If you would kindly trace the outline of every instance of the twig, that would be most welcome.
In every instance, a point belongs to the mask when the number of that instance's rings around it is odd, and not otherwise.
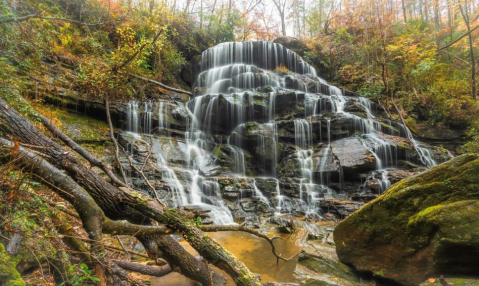
[[[132,156],[129,156],[124,148],[120,145],[124,154],[127,156],[129,163],[130,167],[135,171],[139,173],[152,191],[155,196],[157,201],[164,207],[166,207],[166,204],[161,201],[155,189],[151,184],[142,171],[137,168],[133,163],[131,157]]]
[[[124,251],[126,252],[124,253],[128,253],[126,249],[123,244],[118,235],[115,235],[115,237]]]
[[[152,151],[151,147],[152,145],[152,139],[150,136],[150,143],[148,147],[148,152],[143,164],[140,170],[143,171],[144,168],[148,160],[151,155]]]
[[[270,244],[272,248],[272,251],[273,255],[277,258],[277,263],[278,263],[280,259],[284,261],[288,261],[290,260],[301,253],[300,251],[289,258],[284,258],[281,254],[277,254],[275,246],[273,242],[276,239],[282,239],[278,236],[268,237],[268,236],[262,233],[247,227],[240,225],[207,225],[205,226],[200,227],[201,230],[205,232],[226,231],[240,231],[247,232],[262,238],[266,239]]]
[[[144,80],[149,82],[160,86],[168,90],[189,95],[190,95],[191,97],[192,93],[184,90],[174,88],[161,83],[157,81],[153,80],[137,75],[130,73],[127,74],[129,75],[136,78]]]
[[[451,46],[456,43],[463,38],[467,36],[474,31],[479,28],[479,25],[475,27],[466,33],[461,36],[457,39],[443,47],[439,48],[438,51],[444,50],[445,49]]]
[[[119,152],[118,143],[114,135],[113,127],[110,114],[108,96],[106,96],[104,101],[106,110],[108,124],[109,124],[110,133],[110,137],[115,147],[115,158],[119,167],[121,174],[123,178],[124,182],[122,186],[127,188],[128,181],[119,157]]]
[[[151,43],[146,43],[141,46],[132,56],[120,65],[118,66],[113,67],[111,70],[113,73],[124,67],[126,67],[147,45],[153,45],[159,38],[159,37],[162,33],[162,31],[159,31]]]

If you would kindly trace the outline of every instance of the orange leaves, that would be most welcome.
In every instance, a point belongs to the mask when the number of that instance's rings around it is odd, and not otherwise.
[[[18,194],[18,191],[16,190],[14,190],[10,192],[6,199],[9,200],[10,200]]]
[[[14,141],[14,146],[12,148],[11,152],[11,156],[14,157],[18,154],[20,146],[20,143],[18,141]]]

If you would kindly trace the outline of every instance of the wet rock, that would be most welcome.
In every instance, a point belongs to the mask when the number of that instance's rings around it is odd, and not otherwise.
[[[238,199],[240,195],[240,191],[234,186],[227,186],[225,187],[224,188],[222,194],[223,197],[230,200]]]
[[[364,202],[368,202],[372,200],[373,200],[378,197],[378,196],[379,195],[368,192],[370,193],[362,193],[364,194],[357,193],[353,193],[351,196],[351,200],[356,201]]]
[[[324,147],[315,152],[313,156],[313,164],[314,168],[313,175],[314,181],[317,183],[322,183],[327,185],[327,183],[334,180],[335,181],[339,179],[340,171],[340,166],[338,160],[334,156],[329,146],[324,146],[326,144],[322,144]]]
[[[337,226],[334,232],[338,256],[342,262],[353,265],[357,270],[379,273],[386,278],[393,279],[404,285],[417,285],[434,273],[475,274],[479,263],[479,228],[478,224],[479,208],[479,192],[477,176],[479,172],[479,158],[474,155],[464,155],[417,175],[403,180],[393,186],[383,195],[348,217]]]
[[[317,285],[339,285],[360,286],[359,278],[353,270],[339,261],[336,255],[334,246],[326,242],[329,238],[334,239],[331,233],[325,226],[320,226],[325,233],[325,243],[320,240],[310,240],[304,245],[303,250],[298,259],[298,264],[293,274],[294,279],[300,282],[300,285],[308,285],[312,286]]]
[[[362,145],[358,138],[345,138],[331,143],[332,151],[335,157],[339,160],[340,164],[345,176],[356,176],[360,173],[371,171],[375,169],[375,158],[367,148]]]
[[[403,179],[410,177],[411,177],[420,173],[420,171],[415,171],[397,170],[389,170],[387,174],[388,179],[389,179],[392,184],[396,183]]]
[[[328,233],[327,230],[319,225],[306,221],[296,220],[292,220],[292,225],[293,229],[301,229],[299,228],[305,229],[308,233],[308,237],[311,239],[321,239]]]
[[[328,212],[328,213],[323,214],[323,219],[326,221],[337,221],[338,219],[338,218],[335,214],[331,213]]]
[[[207,177],[218,176],[222,171],[222,170],[221,166],[214,165],[210,165],[208,166],[204,166],[199,169],[200,174],[203,176]]]
[[[261,193],[269,198],[272,194],[276,194],[278,185],[278,180],[273,178],[255,178],[256,183],[255,181],[256,186],[261,192]]]
[[[359,209],[364,205],[364,204],[365,203],[346,200],[336,200],[326,199],[328,200],[324,200],[320,201],[320,205],[323,211],[334,214],[339,218],[344,218],[355,212]]]
[[[434,145],[443,146],[448,149],[455,150],[459,147],[466,143],[469,130],[460,127],[448,128],[443,128],[432,125],[427,123],[413,124],[412,121],[406,120],[408,126],[415,137],[422,141],[424,141]]]

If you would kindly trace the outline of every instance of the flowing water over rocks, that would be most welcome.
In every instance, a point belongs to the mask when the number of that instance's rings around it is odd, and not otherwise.
[[[412,136],[409,130],[397,120],[392,120],[383,108],[364,98],[330,85],[318,76],[313,68],[301,58],[281,45],[267,42],[231,43],[219,44],[203,52],[200,62],[200,72],[193,88],[194,94],[188,102],[165,100],[140,102],[132,101],[123,107],[126,130],[122,132],[120,142],[132,157],[132,163],[144,172],[153,184],[154,193],[137,172],[129,172],[132,184],[171,206],[195,209],[204,223],[231,224],[247,220],[257,224],[260,217],[284,213],[299,213],[315,220],[344,218],[387,189],[394,182],[449,159],[442,149],[418,142]],[[128,159],[122,158],[126,169],[130,170]]]

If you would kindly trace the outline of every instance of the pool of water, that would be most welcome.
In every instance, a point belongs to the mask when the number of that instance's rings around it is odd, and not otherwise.
[[[286,262],[281,260],[277,263],[276,257],[272,253],[271,245],[266,240],[244,232],[239,232],[211,232],[207,234],[219,243],[234,255],[248,267],[251,271],[260,275],[263,283],[270,282],[294,282],[292,275],[297,263],[297,256]],[[198,286],[200,284],[177,273],[172,273],[164,277],[150,279],[152,286]],[[288,258],[302,250],[293,244],[289,239],[289,235],[281,234],[272,232],[271,235],[281,236],[283,240],[277,239],[274,242],[277,253],[284,257]],[[187,251],[194,255],[199,255],[185,240],[180,239],[180,243],[184,246]],[[235,285],[230,277],[222,271],[220,271],[227,279],[226,285]]]

